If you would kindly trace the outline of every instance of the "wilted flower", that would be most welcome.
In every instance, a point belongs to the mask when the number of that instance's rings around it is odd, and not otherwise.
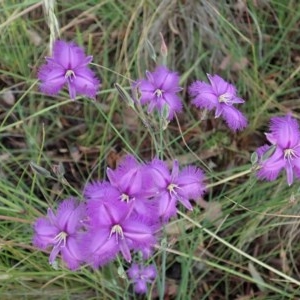
[[[129,278],[133,281],[134,285],[134,289],[136,293],[143,294],[147,292],[147,283],[152,283],[154,279],[155,279],[157,274],[154,265],[145,266],[136,264],[132,264],[132,265],[127,271]]]
[[[189,199],[196,199],[203,195],[205,188],[203,183],[204,175],[200,169],[193,166],[188,166],[179,171],[179,165],[177,160],[173,160],[173,168],[171,174],[165,162],[158,159],[154,159],[149,166],[149,171],[152,174],[154,182],[158,189],[157,197],[159,208],[159,215],[165,220],[176,214],[176,205],[179,200],[187,209],[192,210],[192,206]]]
[[[236,88],[231,84],[227,82],[217,75],[207,75],[210,82],[210,84],[201,81],[197,81],[192,84],[189,88],[189,93],[193,98],[192,103],[199,108],[202,108],[210,110],[215,109],[215,118],[222,116],[226,122],[229,127],[234,131],[244,129],[247,125],[247,119],[238,109],[233,106],[235,104],[244,103],[244,100],[240,98],[236,95]]]
[[[182,104],[181,100],[176,94],[183,89],[179,85],[179,76],[176,72],[172,72],[164,66],[158,66],[155,71],[151,73],[147,71],[146,74],[147,79],[142,79],[137,82],[137,86],[141,94],[140,101],[141,104],[149,103],[148,108],[148,112],[151,113],[155,107],[162,115],[165,108],[168,110],[167,120],[171,120],[176,112],[180,112],[182,109]]]
[[[91,98],[95,98],[96,93],[99,88],[99,81],[95,76],[95,75],[87,66],[92,60],[93,56],[86,56],[83,49],[74,43],[73,42],[69,43],[61,40],[57,40],[54,45],[53,50],[53,57],[46,57],[47,63],[40,67],[38,74],[38,78],[41,80],[40,90],[43,92],[50,95],[56,95],[63,87],[66,83],[68,85],[69,93],[71,99],[75,99],[77,93],[85,95]]]
[[[81,222],[85,215],[85,206],[82,204],[77,204],[74,199],[66,199],[59,205],[56,216],[51,209],[48,209],[47,217],[38,218],[34,225],[35,234],[33,240],[33,244],[40,249],[45,249],[51,246],[53,247],[49,258],[50,265],[53,263],[59,253],[61,252],[62,258],[70,269],[77,269],[83,259],[82,252],[79,245],[80,241],[80,230],[82,227],[82,222]]]
[[[300,179],[300,135],[298,123],[296,119],[293,119],[289,114],[283,117],[275,117],[271,119],[270,133],[266,134],[267,139],[273,145],[265,145],[257,149],[257,153],[259,158],[259,169],[256,176],[260,179],[265,179],[271,181],[276,179],[282,169],[286,169],[287,181],[288,185],[292,185],[294,178],[294,174]]]

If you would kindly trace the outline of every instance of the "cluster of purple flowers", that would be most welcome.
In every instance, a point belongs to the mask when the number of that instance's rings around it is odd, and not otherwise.
[[[204,174],[199,168],[192,166],[187,166],[180,171],[176,159],[171,172],[164,161],[155,159],[146,164],[140,163],[132,156],[126,156],[116,170],[108,169],[107,173],[108,181],[97,181],[86,185],[83,194],[85,201],[80,203],[74,199],[66,199],[59,205],[56,215],[50,208],[46,217],[39,218],[34,225],[35,234],[33,241],[34,245],[42,249],[52,247],[49,262],[53,263],[58,254],[61,253],[62,258],[70,269],[76,269],[83,263],[87,263],[94,268],[100,267],[115,259],[119,252],[127,262],[132,262],[132,253],[140,252],[145,259],[149,258],[157,240],[161,226],[176,214],[176,207],[179,202],[191,211],[192,207],[190,200],[195,200],[202,196],[205,190],[203,182]],[[146,283],[155,276],[154,268],[133,265],[129,272],[129,276],[135,283],[137,293],[145,290]]]
[[[52,57],[46,57],[47,62],[39,69],[38,76],[41,82],[40,88],[42,92],[51,95],[55,95],[62,89],[64,85],[68,86],[70,99],[75,99],[77,94],[82,94],[94,99],[100,86],[100,82],[92,71],[87,66],[92,60],[92,56],[85,56],[84,50],[74,43],[69,43],[59,40],[54,44]],[[215,117],[223,117],[230,129],[234,131],[244,129],[247,125],[247,118],[237,109],[232,105],[237,104],[244,103],[244,101],[236,95],[236,88],[231,84],[227,82],[217,75],[212,76],[208,75],[210,84],[201,81],[197,81],[192,84],[189,89],[190,95],[194,98],[192,102],[196,107],[210,110],[215,109]],[[179,85],[180,78],[177,72],[173,72],[164,66],[159,66],[152,72],[146,71],[146,78],[135,81],[134,87],[138,89],[141,97],[137,100],[142,105],[148,105],[148,113],[152,113],[155,109],[168,120],[172,120],[176,114],[182,111],[183,104],[177,93],[183,90]]]
[[[56,214],[49,209],[46,217],[39,218],[34,225],[35,234],[33,240],[34,245],[41,249],[52,247],[49,260],[52,265],[59,253],[67,267],[74,270],[84,263],[96,269],[114,260],[119,253],[128,263],[132,262],[133,253],[139,252],[145,260],[151,256],[155,244],[159,238],[160,228],[176,214],[178,202],[188,209],[192,210],[191,200],[197,200],[205,192],[203,171],[194,166],[188,166],[180,170],[178,161],[174,159],[171,171],[165,162],[156,158],[147,163],[140,163],[132,156],[127,156],[115,170],[107,169],[107,181],[98,181],[87,184],[83,192],[84,202],[72,198],[65,200],[59,205]],[[75,44],[62,41],[55,41],[53,56],[46,58],[47,63],[40,68],[38,75],[41,82],[41,89],[45,94],[55,95],[67,84],[71,100],[75,99],[77,94],[82,94],[94,99],[101,83],[87,66],[92,60],[92,56],[86,56],[82,48]],[[300,178],[300,133],[297,121],[289,115],[282,117],[275,117],[271,119],[270,131],[266,136],[271,145],[264,145],[256,150],[258,159],[257,174],[258,179],[275,180],[284,168],[286,172],[288,185],[292,184],[295,176]],[[191,103],[200,109],[215,110],[215,118],[222,116],[230,129],[235,131],[244,129],[247,125],[247,119],[234,105],[244,103],[244,100],[237,96],[236,88],[217,75],[207,75],[210,83],[195,81],[189,88],[189,94],[193,99]],[[133,86],[139,91],[139,99],[134,99],[134,104],[148,105],[148,113],[158,110],[160,116],[172,121],[176,113],[182,112],[183,105],[178,93],[183,89],[179,86],[180,76],[164,66],[159,66],[152,72],[146,72],[146,78],[137,80]],[[148,284],[157,276],[154,265],[146,266],[133,263],[128,270],[128,276],[133,282],[136,293],[146,293]]]
[[[230,129],[234,131],[241,130],[247,126],[247,119],[238,109],[233,106],[235,104],[241,104],[245,101],[237,96],[236,88],[231,84],[227,82],[217,75],[212,76],[208,75],[210,84],[201,81],[197,81],[191,84],[189,88],[189,94],[193,97],[192,104],[199,108],[210,110],[215,109],[215,118],[222,116],[225,120]],[[182,104],[180,99],[177,95],[182,89],[179,85],[179,77],[177,73],[169,70],[163,66],[158,66],[153,73],[147,71],[146,74],[147,79],[138,80],[136,84],[141,95],[140,100],[139,98],[141,104],[149,103],[148,112],[152,112],[155,107],[161,115],[165,106],[168,111],[167,119],[172,120],[175,114],[182,111]]]

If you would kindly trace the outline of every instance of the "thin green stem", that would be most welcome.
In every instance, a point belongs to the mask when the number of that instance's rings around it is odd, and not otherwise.
[[[161,267],[161,286],[159,290],[159,299],[162,300],[164,299],[165,289],[166,270],[166,250],[165,245],[167,244],[166,242],[166,238],[163,238],[162,242],[162,246],[163,246],[161,250],[162,260]],[[164,236],[166,236],[165,233]]]
[[[252,167],[251,169],[248,169],[239,173],[233,175],[223,179],[211,184],[207,185],[206,188],[209,188],[214,187],[227,182],[243,176],[248,174],[252,172],[253,171]]]

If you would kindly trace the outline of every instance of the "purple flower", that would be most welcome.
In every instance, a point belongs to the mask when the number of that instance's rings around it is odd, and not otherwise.
[[[47,217],[44,217],[37,219],[34,225],[35,234],[33,240],[33,244],[40,249],[45,249],[51,246],[53,247],[49,258],[49,263],[52,264],[60,252],[62,256],[62,258],[70,269],[74,269],[78,268],[83,259],[82,253],[80,247],[80,241],[81,235],[80,231],[82,227],[82,220],[85,216],[85,206],[82,204],[77,204],[74,199],[66,199],[59,205],[56,216],[51,209],[48,209]]]
[[[264,145],[256,150],[259,158],[259,169],[256,176],[260,179],[265,179],[271,181],[275,180],[278,176],[282,169],[286,169],[287,181],[289,187],[293,182],[294,178],[294,174],[300,179],[300,134],[297,120],[293,119],[290,114],[283,117],[275,117],[271,119],[270,133],[266,133],[267,140],[274,146]]]
[[[96,268],[103,265],[114,258],[117,254],[120,251],[125,259],[130,262],[131,260],[131,255],[130,250],[139,251],[146,249],[146,253],[153,246],[156,240],[154,236],[154,227],[149,224],[142,218],[135,214],[132,214],[132,204],[130,205],[124,202],[113,202],[106,207],[108,214],[104,217],[100,214],[93,214],[90,218],[90,227],[83,241],[86,246],[87,260],[92,266]]]
[[[231,84],[227,82],[217,75],[207,75],[210,82],[210,84],[201,81],[197,81],[192,84],[189,88],[189,92],[192,97],[194,97],[192,103],[199,108],[202,108],[210,110],[215,109],[215,118],[222,116],[229,127],[231,129],[234,131],[244,129],[247,125],[247,120],[245,116],[237,109],[233,105],[235,104],[244,103],[244,100],[236,96],[236,88]]]
[[[188,166],[179,171],[179,165],[177,160],[174,160],[171,174],[166,164],[162,161],[158,159],[154,159],[150,165],[150,171],[152,175],[159,192],[157,196],[159,205],[159,215],[165,220],[176,214],[176,207],[177,201],[181,202],[187,209],[192,210],[192,206],[189,200],[192,199],[196,200],[197,198],[202,196],[205,190],[203,182],[204,178],[204,174],[200,169],[193,166]]]
[[[156,191],[155,187],[153,185],[152,175],[148,173],[148,166],[138,163],[134,157],[130,155],[127,155],[116,169],[117,170],[107,169],[107,175],[112,186],[118,190],[119,194],[118,199],[127,203],[134,202],[133,208],[136,213],[141,216],[148,219],[150,221],[156,222],[158,217],[157,210],[157,205],[156,201],[150,200],[149,198],[153,197]]]
[[[134,284],[134,288],[135,292],[141,294],[145,294],[147,291],[147,283],[152,283],[154,279],[155,279],[157,274],[154,265],[145,266],[136,264],[131,264],[133,265],[129,268],[127,272],[129,277],[133,282]]]
[[[158,66],[153,73],[147,71],[146,74],[147,79],[138,80],[137,85],[139,90],[141,94],[140,101],[141,104],[149,103],[148,109],[148,113],[151,113],[155,107],[162,115],[165,105],[168,110],[168,120],[173,119],[175,112],[181,112],[182,108],[182,104],[181,100],[176,94],[183,89],[179,85],[179,76],[176,72],[172,72],[164,66]]]
[[[87,66],[92,60],[92,56],[86,56],[83,49],[73,42],[69,43],[58,39],[54,44],[52,57],[46,57],[47,63],[40,67],[38,74],[38,77],[41,81],[40,89],[43,92],[50,95],[56,95],[63,87],[66,83],[68,85],[69,93],[71,99],[75,99],[77,93],[85,95],[91,98],[95,98],[96,93],[99,88],[99,81],[95,76],[95,75]]]

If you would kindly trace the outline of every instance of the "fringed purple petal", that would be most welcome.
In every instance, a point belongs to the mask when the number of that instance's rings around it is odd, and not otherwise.
[[[39,80],[41,80],[40,89],[43,93],[50,95],[56,95],[63,87],[67,80],[64,75],[65,75],[65,70],[60,67],[55,67],[51,65],[44,65],[39,69],[38,76]]]
[[[142,217],[148,221],[150,223],[157,223],[158,221],[159,216],[158,213],[158,203],[156,200],[152,199],[151,200],[147,199],[140,198],[136,198],[132,201],[134,201],[134,210],[136,213],[138,215]]]
[[[277,147],[277,148],[272,156],[267,159],[260,164],[260,168],[257,173],[257,177],[260,179],[265,179],[269,181],[271,181],[275,180],[278,176],[281,170],[285,167],[285,163],[286,163],[284,159],[282,149],[281,149]]]
[[[130,195],[135,195],[141,192],[143,185],[143,175],[141,166],[132,155],[127,155],[122,161],[115,171],[108,169],[109,173],[107,173],[110,181],[112,185],[119,189],[120,192]]]
[[[156,86],[161,89],[168,92],[174,92],[178,91],[179,82],[180,78],[178,74],[178,73],[170,71],[169,69],[164,66],[158,66],[153,73],[152,77],[153,76]]]
[[[196,199],[202,196],[205,190],[205,187],[203,183],[204,178],[204,174],[202,170],[193,166],[188,166],[184,168],[183,168],[178,177],[178,178],[176,182],[178,186],[179,187],[177,191],[179,195],[183,197],[183,198]]]
[[[137,279],[135,282],[134,287],[134,291],[138,294],[145,294],[147,291],[147,286],[146,282],[142,279]]]
[[[140,272],[139,265],[135,263],[133,263],[130,268],[129,268],[127,272],[129,277],[129,278],[134,280],[138,278],[140,274]]]
[[[84,196],[87,200],[88,202],[91,201],[107,202],[109,197],[114,200],[117,200],[119,195],[119,191],[110,184],[109,182],[105,181],[95,181],[95,182],[87,184],[84,190]]]
[[[153,180],[155,186],[157,186],[157,189],[160,190],[164,189],[167,187],[171,180],[171,175],[169,170],[165,162],[156,158],[152,160],[152,161],[149,165],[149,172],[151,173]]]
[[[132,218],[128,219],[122,223],[122,226],[125,239],[129,241],[134,249],[138,248],[141,249],[144,247],[149,248],[147,247],[151,247],[155,244],[156,240],[153,233],[152,226],[150,226],[143,222],[140,218],[136,218],[132,217]]]
[[[167,115],[168,120],[172,120],[175,114],[175,113],[179,113],[181,112],[183,107],[181,99],[175,94],[173,94],[168,92],[164,93],[164,94],[162,99],[164,100],[162,104],[163,104],[160,110],[161,114],[162,112],[164,103],[165,104],[166,104],[169,110],[169,112],[168,117]]]
[[[68,234],[71,234],[76,232],[82,225],[81,221],[85,216],[85,206],[82,204],[78,204],[76,200],[72,198],[65,200],[59,205],[57,212],[56,219],[56,220],[58,228],[62,231]]]
[[[44,249],[48,246],[53,244],[53,240],[54,238],[60,231],[56,226],[51,223],[50,222],[47,218],[38,218],[34,224],[34,229],[35,233],[33,239],[33,244],[37,247],[43,249]]]
[[[229,106],[225,104],[222,107],[222,116],[230,129],[231,129],[234,131],[240,130],[244,129],[247,125],[248,123],[246,118],[239,110],[232,106]]]
[[[91,231],[87,233],[83,239],[82,244],[84,245],[83,249],[83,253],[86,258],[86,261],[90,264],[96,269],[100,266],[102,266],[113,260],[116,256],[119,251],[119,246],[114,238],[109,238],[110,230],[104,230],[100,228]]]
[[[299,127],[298,123],[296,119],[292,118],[290,114],[287,115],[283,117],[275,117],[271,119],[271,123],[270,127],[271,133],[273,138],[279,146],[285,149],[287,149],[295,147],[299,142],[300,133],[299,131]]]
[[[155,279],[157,275],[157,273],[156,269],[154,265],[150,265],[141,270],[142,275],[143,277],[149,279],[147,280]]]
[[[139,90],[141,94],[140,101],[141,104],[146,104],[147,102],[151,102],[155,97],[155,86],[150,82],[146,80],[141,80],[138,85]]]
[[[85,95],[91,98],[95,98],[96,94],[97,90],[98,92],[100,82],[99,81],[95,76],[95,75],[91,70],[86,67],[79,68],[81,69],[76,70],[75,77],[72,83],[77,93],[80,94]]]
[[[57,62],[67,70],[69,69],[73,69],[80,65],[83,60],[85,60],[85,57],[84,50],[80,47],[74,43],[68,43],[64,41],[60,40],[58,40],[54,43],[53,52],[53,57],[56,62]]]
[[[91,202],[87,207],[88,216],[90,217],[90,223],[92,227],[108,227],[115,224],[119,223],[119,221],[125,218],[130,211],[130,207],[127,203],[119,201],[110,201],[109,197],[106,202],[100,203]]]
[[[78,268],[83,260],[83,253],[81,248],[80,247],[78,239],[74,237],[68,237],[67,242],[65,247],[61,247],[61,252],[62,258],[67,265],[69,269],[74,270]]]
[[[209,80],[216,95],[219,96],[226,93],[226,92],[230,91],[235,95],[236,92],[234,87],[224,80],[224,79],[217,75],[210,75],[208,74],[207,76]]]
[[[140,92],[144,93],[149,92],[153,97],[153,93],[154,93],[156,88],[155,88],[154,84],[147,80],[143,79],[139,81],[138,80],[138,85],[137,85],[140,91]]]
[[[159,207],[159,216],[165,221],[169,220],[172,216],[176,215],[176,201],[177,203],[175,196],[171,196],[168,191],[162,191],[157,198],[158,203]]]
[[[196,97],[192,100],[192,104],[199,108],[201,108],[211,110],[217,107],[219,103],[218,104],[218,99],[212,88],[209,84],[199,81],[195,81],[189,88],[189,92],[192,97]]]

